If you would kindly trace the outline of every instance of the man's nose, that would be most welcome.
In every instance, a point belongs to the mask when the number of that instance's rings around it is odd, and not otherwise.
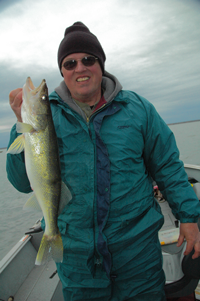
[[[85,70],[86,70],[86,66],[84,66],[82,62],[80,61],[82,60],[78,60],[77,63],[75,70],[77,72],[81,72]]]

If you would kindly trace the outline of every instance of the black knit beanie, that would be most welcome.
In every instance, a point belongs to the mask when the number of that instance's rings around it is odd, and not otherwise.
[[[66,28],[65,32],[64,37],[59,46],[58,53],[58,63],[60,71],[61,71],[62,66],[61,65],[64,58],[68,55],[74,53],[85,53],[90,54],[98,58],[102,71],[103,74],[104,72],[104,63],[106,59],[106,57],[102,47],[97,38],[94,34],[92,34],[88,28],[81,22],[76,22],[71,26],[67,28]]]

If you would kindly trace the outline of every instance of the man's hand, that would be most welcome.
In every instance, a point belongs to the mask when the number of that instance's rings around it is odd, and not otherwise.
[[[19,89],[16,89],[10,92],[9,97],[9,101],[10,105],[16,116],[18,121],[21,122],[22,122],[21,113],[22,97],[22,88],[17,88]]]
[[[192,257],[194,259],[200,256],[200,233],[198,227],[196,223],[181,223],[180,226],[180,232],[178,241],[177,245],[178,247],[181,246],[185,238],[187,242],[186,249],[184,253],[184,255],[188,255],[193,249],[193,247],[195,251]]]

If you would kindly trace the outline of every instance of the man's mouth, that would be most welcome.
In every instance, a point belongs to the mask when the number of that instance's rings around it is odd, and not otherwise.
[[[89,77],[81,77],[76,80],[77,82],[81,82],[85,81],[89,79]]]

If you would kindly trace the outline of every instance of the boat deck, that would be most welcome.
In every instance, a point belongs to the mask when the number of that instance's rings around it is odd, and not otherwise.
[[[52,260],[43,266],[34,266],[34,267],[18,291],[15,295],[15,301],[38,301],[36,300],[41,301],[57,300],[61,301],[61,298],[57,299],[53,298],[54,292],[56,289],[58,285],[59,279],[57,273],[51,280],[50,277],[55,271],[57,269],[53,260]]]
[[[58,301],[64,301],[62,293],[62,287],[57,274],[55,274],[53,278],[50,278],[56,270],[56,266],[53,260],[50,260],[47,264],[40,266],[35,266],[35,260],[37,253],[38,247],[41,237],[42,233],[34,235],[33,238],[29,235],[24,236],[12,250],[6,256],[1,263],[2,270],[0,274],[0,299],[4,300],[8,300],[9,296],[14,296],[15,301]],[[15,281],[8,281],[8,279],[15,279]]]

